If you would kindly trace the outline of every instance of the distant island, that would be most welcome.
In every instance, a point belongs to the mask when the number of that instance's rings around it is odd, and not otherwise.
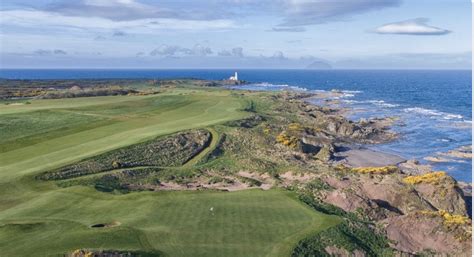
[[[307,66],[306,65],[306,69],[317,70],[327,70],[332,69],[332,66],[328,63],[324,61],[315,61]]]

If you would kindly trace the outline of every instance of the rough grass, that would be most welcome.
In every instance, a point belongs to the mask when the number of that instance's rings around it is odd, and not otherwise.
[[[141,143],[114,150],[88,159],[47,172],[39,176],[41,179],[50,180],[64,179],[92,174],[116,169],[152,166],[180,166],[200,153],[206,148],[211,140],[211,134],[205,130],[194,130],[180,133],[166,137],[158,138]]]

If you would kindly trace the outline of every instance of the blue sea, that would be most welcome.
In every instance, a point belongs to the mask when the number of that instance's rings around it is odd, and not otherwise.
[[[428,162],[423,158],[471,144],[472,138],[472,102],[471,71],[460,71],[355,70],[238,70],[240,79],[252,82],[245,88],[265,90],[293,90],[318,91],[341,90],[344,94],[338,100],[341,106],[350,107],[353,111],[347,115],[351,119],[391,116],[400,117],[400,123],[392,129],[401,133],[401,138],[393,142],[371,147],[387,152],[394,153],[408,159],[416,159],[423,163],[431,164],[435,170],[444,170],[460,181],[472,181],[472,160],[458,159],[448,162]],[[56,79],[143,78],[157,79],[164,78],[184,78],[223,79],[233,75],[234,70],[220,70],[0,70],[0,78],[23,79]]]

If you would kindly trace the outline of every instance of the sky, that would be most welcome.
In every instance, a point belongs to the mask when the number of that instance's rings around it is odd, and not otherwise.
[[[471,69],[471,2],[467,0],[227,0],[168,0],[162,1],[140,0],[2,0],[0,6],[0,68],[134,68],[138,69],[214,68],[357,69]]]

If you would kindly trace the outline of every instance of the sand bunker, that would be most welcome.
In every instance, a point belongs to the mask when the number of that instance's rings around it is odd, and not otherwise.
[[[119,226],[121,225],[121,223],[117,221],[114,221],[110,223],[100,223],[94,224],[89,227],[93,228],[107,228]]]

